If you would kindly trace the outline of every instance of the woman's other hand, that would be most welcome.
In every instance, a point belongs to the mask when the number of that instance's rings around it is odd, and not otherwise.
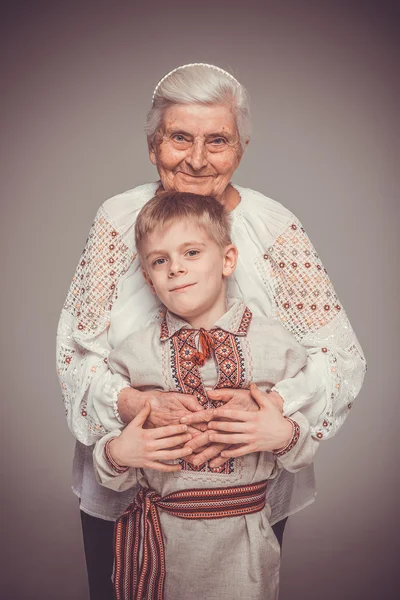
[[[148,400],[151,406],[151,411],[147,419],[145,427],[155,428],[175,424],[179,424],[181,418],[202,410],[202,407],[195,396],[173,392],[164,392],[157,390],[142,392],[130,387],[122,389],[118,397],[118,411],[123,422],[128,423],[135,418],[138,413]],[[200,425],[193,427],[188,428],[193,434],[207,428]]]
[[[150,402],[146,401],[144,406],[137,415],[125,428],[119,436],[111,441],[109,445],[109,450],[113,459],[118,465],[139,468],[149,468],[161,471],[173,472],[182,469],[179,464],[172,465],[159,462],[174,460],[188,456],[191,452],[190,448],[184,447],[178,447],[189,441],[192,437],[186,425],[171,425],[149,429],[142,428],[145,422],[151,415],[151,407]]]

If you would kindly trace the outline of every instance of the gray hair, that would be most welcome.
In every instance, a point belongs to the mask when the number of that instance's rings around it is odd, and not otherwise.
[[[153,145],[155,136],[162,126],[165,110],[170,106],[176,104],[233,104],[238,132],[242,149],[244,150],[251,134],[251,121],[249,105],[249,97],[245,88],[230,74],[218,67],[202,63],[195,63],[181,66],[175,69],[162,78],[154,90],[152,107],[147,115],[145,130],[149,143]]]

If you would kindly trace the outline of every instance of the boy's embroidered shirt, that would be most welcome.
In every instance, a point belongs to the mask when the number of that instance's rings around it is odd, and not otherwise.
[[[234,299],[229,302],[227,313],[208,331],[195,330],[182,320],[167,312],[162,321],[130,336],[109,354],[109,369],[131,379],[131,385],[139,390],[152,374],[153,386],[166,391],[171,389],[196,395],[204,406],[212,405],[207,396],[207,389],[220,387],[247,388],[252,380],[264,391],[283,379],[293,377],[306,365],[307,357],[304,349],[278,320],[253,315],[240,299]],[[277,598],[280,549],[269,523],[270,509],[268,501],[264,509],[256,513],[236,516],[232,519],[193,520],[189,523],[160,510],[159,517],[165,541],[165,562],[167,570],[165,585],[165,598],[184,599],[228,597]],[[167,473],[151,469],[116,469],[105,453],[109,439],[120,434],[118,429],[105,436],[96,444],[93,455],[95,468],[100,482],[111,489],[119,491],[131,490],[131,499],[135,496],[137,484],[155,491],[161,497],[180,491],[249,485],[274,478],[280,465],[294,471],[312,462],[319,441],[312,438],[308,421],[300,412],[292,416],[299,424],[297,441],[285,456],[277,458],[272,452],[257,452],[228,461],[221,467],[212,469],[207,463],[196,468],[182,460],[180,472]],[[215,556],[220,556],[221,540],[229,547],[223,554],[228,564],[215,569]],[[180,569],[183,563],[189,565],[199,565],[207,577],[194,579],[192,569]],[[203,351],[200,335],[210,337],[208,346],[209,356],[201,366]]]

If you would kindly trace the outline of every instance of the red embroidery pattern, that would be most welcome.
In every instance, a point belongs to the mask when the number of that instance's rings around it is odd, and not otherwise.
[[[280,320],[293,334],[299,342],[309,333],[315,332],[331,322],[341,312],[341,306],[326,271],[304,229],[298,221],[293,223],[278,237],[273,245],[264,256],[270,269],[268,282],[271,287]]]
[[[110,222],[102,206],[97,214],[89,235],[65,302],[64,309],[78,320],[76,326],[82,336],[95,334],[107,328],[110,311],[117,296],[116,287],[121,276],[126,272],[135,256],[124,242],[121,236]]]
[[[238,333],[246,335],[252,318],[252,314],[250,310],[246,307],[243,313],[243,315],[238,329]]]
[[[220,401],[214,402],[208,399],[201,377],[199,367],[199,352],[197,348],[196,341],[198,330],[182,328],[171,337],[170,342],[172,375],[178,392],[195,395],[204,408],[212,408],[222,405]],[[219,328],[215,328],[208,331],[208,335],[212,341],[212,345],[218,368],[218,379],[215,389],[228,388],[242,388],[246,382],[245,363],[239,335],[235,335]],[[230,459],[226,464],[221,467],[211,468],[208,463],[195,467],[185,461],[181,461],[183,470],[201,471],[230,474],[234,469],[234,460]],[[252,315],[251,311],[247,307],[243,314],[238,330],[242,335],[246,333],[250,324]],[[168,335],[168,327],[164,319],[161,329],[161,337],[165,339]]]
[[[181,329],[170,339],[171,347],[171,365],[173,378],[178,391],[182,393],[195,395],[204,408],[208,408],[209,402],[200,376],[199,367],[196,360],[198,355],[198,351],[196,345],[196,335],[197,331],[192,329]]]
[[[106,443],[104,449],[104,456],[108,464],[112,469],[114,471],[119,474],[125,473],[125,472],[129,470],[129,467],[125,467],[118,464],[113,458],[110,451],[109,446],[111,442],[111,441],[116,438],[110,438]]]
[[[300,427],[298,423],[288,417],[284,417],[292,424],[292,434],[291,438],[286,446],[273,452],[276,457],[282,457],[291,450],[297,443],[299,439],[300,435]]]

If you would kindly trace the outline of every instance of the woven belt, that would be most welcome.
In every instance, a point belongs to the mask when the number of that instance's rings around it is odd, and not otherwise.
[[[257,512],[265,507],[267,480],[252,485],[209,489],[194,489],[177,491],[161,498],[155,491],[148,488],[141,488],[134,501],[116,521],[115,530],[115,555],[114,586],[116,600],[163,600],[163,593],[166,570],[165,563],[165,551],[158,512],[159,508],[170,514],[183,519],[218,519],[228,517],[240,516]],[[141,534],[141,520],[143,514],[143,547],[142,564],[139,570],[139,554]]]

